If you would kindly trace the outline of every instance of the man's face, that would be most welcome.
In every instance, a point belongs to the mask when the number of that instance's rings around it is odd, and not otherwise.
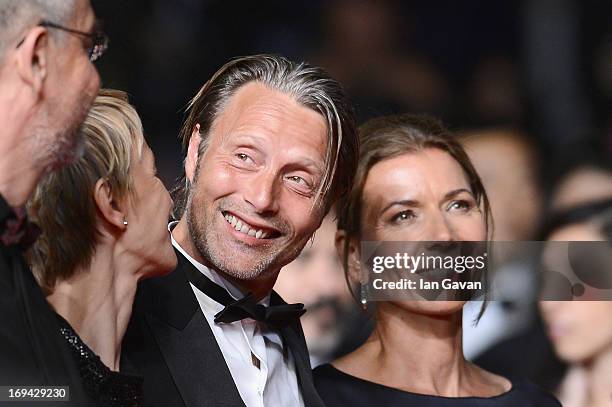
[[[81,142],[78,136],[78,131],[88,112],[90,107],[98,92],[100,85],[100,79],[96,69],[89,59],[81,36],[65,33],[54,33],[63,35],[61,39],[51,35],[49,41],[49,53],[48,76],[45,82],[45,105],[43,109],[40,124],[35,130],[39,142],[38,146],[43,159],[47,159],[52,167],[60,167],[72,162],[79,156],[81,148]],[[66,27],[80,31],[89,32],[93,30],[95,19],[89,0],[76,0],[73,18],[66,23]]]
[[[191,241],[206,264],[234,279],[245,280],[274,277],[278,270],[297,256],[309,238],[322,222],[323,210],[319,205],[315,205],[317,188],[323,176],[327,133],[326,123],[321,115],[299,104],[289,96],[257,83],[250,83],[241,87],[228,101],[213,123],[209,136],[209,144],[203,156],[197,157],[199,165],[193,176],[188,173],[192,186],[186,215]]]

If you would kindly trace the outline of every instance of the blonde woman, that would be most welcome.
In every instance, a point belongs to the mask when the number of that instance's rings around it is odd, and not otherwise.
[[[129,321],[138,280],[143,278],[166,273],[175,267],[176,261],[166,224],[172,202],[162,182],[157,178],[153,154],[144,139],[140,119],[122,91],[101,90],[82,128],[83,154],[76,163],[49,176],[39,185],[29,205],[32,218],[43,231],[30,252],[32,269],[55,316],[55,323],[45,320],[48,338],[59,342],[59,355],[43,355],[42,364],[52,371],[61,365],[66,373],[63,378],[70,387],[71,400],[81,399],[78,405],[97,405],[138,406],[142,397],[142,378],[120,372],[121,343]],[[39,303],[43,313],[49,312]]]

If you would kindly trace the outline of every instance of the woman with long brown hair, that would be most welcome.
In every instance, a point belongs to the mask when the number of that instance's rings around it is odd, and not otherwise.
[[[486,241],[490,225],[488,200],[480,179],[463,149],[438,121],[426,117],[402,115],[371,120],[360,128],[361,155],[354,188],[347,201],[340,206],[336,242],[337,248],[350,281],[361,288],[364,283],[360,262],[362,241],[442,242]],[[376,325],[371,337],[357,350],[329,364],[318,367],[314,372],[317,389],[328,406],[369,406],[374,405],[397,406],[559,406],[555,399],[529,383],[509,380],[488,372],[465,360],[462,349],[462,312],[465,301],[405,301],[400,299],[377,302],[374,313]],[[362,303],[368,299],[358,290]]]

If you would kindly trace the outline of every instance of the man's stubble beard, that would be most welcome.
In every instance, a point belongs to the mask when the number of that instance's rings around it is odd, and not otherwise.
[[[68,114],[67,126],[58,129],[54,124],[56,120],[53,114],[46,110],[40,113],[38,123],[32,130],[34,140],[33,153],[39,163],[43,163],[49,172],[75,163],[83,155],[85,146],[81,130],[83,123],[87,116],[93,97],[85,92],[80,98],[75,108]]]
[[[195,213],[194,207],[198,207],[194,202],[192,194],[191,193],[186,206],[186,216],[189,235],[193,246],[201,257],[209,267],[234,279],[241,280],[267,280],[279,271],[284,266],[297,257],[307,242],[307,238],[300,244],[294,245],[294,247],[288,247],[271,253],[267,253],[255,260],[255,264],[247,270],[237,268],[231,265],[232,257],[231,253],[224,253],[222,249],[210,243],[213,239],[220,243],[220,236],[210,238],[210,234],[214,232],[214,219],[207,219],[206,214],[198,217]],[[285,259],[278,259],[284,251],[286,254]],[[283,260],[281,265],[279,260]],[[191,188],[195,188],[194,184]]]

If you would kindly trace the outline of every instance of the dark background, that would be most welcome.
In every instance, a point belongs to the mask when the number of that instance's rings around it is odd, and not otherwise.
[[[376,115],[404,111],[426,112],[439,117],[455,130],[500,126],[522,129],[538,145],[545,184],[551,183],[560,166],[578,154],[595,154],[607,160],[612,150],[612,38],[610,1],[533,0],[529,1],[379,1],[339,0],[323,1],[93,0],[93,5],[110,39],[110,48],[98,64],[104,87],[119,88],[129,93],[143,120],[147,139],[156,155],[160,175],[169,189],[182,171],[182,155],[177,137],[186,104],[213,72],[232,57],[257,53],[278,53],[295,60],[305,60],[326,68],[345,85],[353,98],[360,122]]]

